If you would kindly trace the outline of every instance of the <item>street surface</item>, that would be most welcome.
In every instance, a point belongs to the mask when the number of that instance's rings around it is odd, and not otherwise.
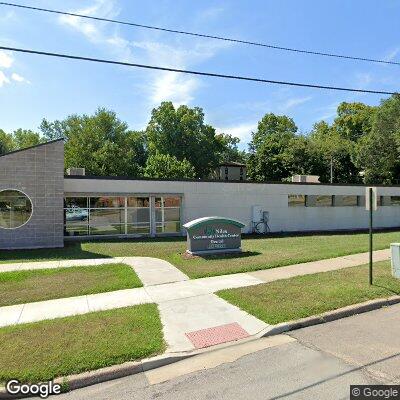
[[[349,384],[359,384],[396,383],[400,381],[400,304],[390,307],[316,326],[294,331],[289,335],[296,340],[287,338],[272,346],[246,355],[232,362],[226,362],[222,356],[219,366],[215,359],[209,363],[212,367],[207,366],[207,357],[213,357],[211,352],[204,358],[204,369],[192,373],[194,360],[187,360],[151,371],[77,390],[54,398],[61,400],[96,399],[158,399],[162,400],[211,399],[224,399],[228,400],[245,399],[349,399]],[[235,346],[226,351],[234,352]],[[169,380],[161,383],[167,376]],[[267,343],[269,339],[262,339]]]

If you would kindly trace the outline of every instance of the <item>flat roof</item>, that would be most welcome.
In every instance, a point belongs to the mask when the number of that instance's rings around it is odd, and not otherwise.
[[[85,176],[77,175],[64,175],[65,179],[80,179],[101,180],[125,180],[129,181],[170,182],[187,182],[200,183],[204,182],[208,183],[231,184],[249,184],[256,185],[265,184],[278,185],[276,184],[285,185],[295,185],[318,186],[343,186],[366,187],[400,187],[400,185],[369,184],[345,183],[329,183],[307,182],[290,182],[268,181],[259,182],[247,180],[227,180],[205,179],[190,179],[184,178],[180,179],[162,178],[147,178],[139,177],[117,176],[103,176],[83,175]]]

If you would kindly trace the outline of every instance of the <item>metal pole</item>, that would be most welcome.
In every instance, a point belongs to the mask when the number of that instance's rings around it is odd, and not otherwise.
[[[373,283],[373,231],[372,233],[373,227],[373,197],[372,199],[373,193],[373,189],[369,187],[369,284],[372,285]]]
[[[333,183],[333,158],[331,155],[330,166],[330,183]]]

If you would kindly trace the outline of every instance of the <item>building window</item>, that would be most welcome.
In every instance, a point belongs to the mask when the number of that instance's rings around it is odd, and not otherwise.
[[[334,206],[339,206],[337,207],[346,206],[357,206],[358,204],[358,199],[356,195],[335,195],[334,198]]]
[[[400,196],[391,196],[391,205],[394,206],[400,206]]]
[[[304,195],[297,195],[291,194],[289,195],[288,196],[288,206],[291,207],[305,206],[305,202],[306,196]]]
[[[65,235],[72,236],[77,236],[88,235],[89,208],[89,202],[87,197],[68,197],[64,199],[64,213]]]
[[[127,200],[126,223],[127,223],[126,230],[126,234],[150,234],[150,202],[149,197],[128,197]]]
[[[181,230],[181,197],[155,197],[155,205],[156,233],[179,233]]]
[[[306,198],[306,206],[309,207],[331,207],[333,204],[332,195],[307,195]]]
[[[108,196],[103,196],[99,197],[65,197],[64,202],[65,236],[101,235],[129,235],[140,234],[149,235],[151,233],[151,216],[152,214],[149,196],[130,196],[126,197]],[[156,233],[181,233],[181,198],[177,196],[169,196],[167,197],[156,197],[155,202]]]
[[[17,190],[4,190],[0,192],[0,228],[7,229],[14,229],[18,228],[22,226],[28,222],[32,214],[32,203],[28,196],[22,192]]]
[[[125,204],[125,197],[115,197],[104,196],[100,197],[91,197],[89,203],[89,235],[102,235],[125,234],[125,214],[124,210]]]
[[[391,196],[379,196],[378,199],[378,206],[390,206],[392,205],[391,200]]]

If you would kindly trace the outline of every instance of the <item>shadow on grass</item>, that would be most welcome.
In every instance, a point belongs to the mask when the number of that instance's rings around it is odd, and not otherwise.
[[[354,229],[350,230],[340,230],[308,231],[303,231],[281,232],[270,232],[266,234],[256,234],[252,233],[248,234],[242,234],[242,239],[257,239],[280,238],[300,237],[315,236],[323,236],[350,235],[354,235],[365,234],[369,232],[368,229]],[[374,229],[374,233],[381,233],[400,232],[400,227],[395,227],[393,228],[378,228]]]
[[[212,260],[231,259],[244,258],[256,256],[262,254],[261,252],[253,251],[244,251],[240,253],[224,253],[213,255],[209,255],[197,256],[200,258],[206,260]]]
[[[393,294],[394,295],[400,295],[400,290],[396,290],[392,289],[394,288],[388,287],[390,285],[376,284],[374,282],[372,286],[382,289],[383,289]]]
[[[82,249],[80,241],[75,243],[65,243],[65,247],[61,248],[40,249],[22,250],[2,250],[0,253],[0,263],[24,261],[26,260],[34,262],[44,260],[48,261],[51,260],[83,259],[104,258],[111,258],[110,256],[99,253],[96,253]]]
[[[57,260],[79,259],[112,258],[112,256],[102,253],[101,244],[110,243],[121,243],[125,244],[134,243],[142,243],[146,242],[155,244],[169,242],[184,242],[187,238],[167,236],[169,237],[148,238],[148,237],[123,239],[119,238],[106,238],[77,241],[70,241],[66,240],[63,248],[38,249],[24,250],[2,250],[0,253],[0,263],[24,261],[33,261],[31,262],[46,260],[46,261]],[[89,243],[94,245],[98,244],[99,246],[94,246],[91,251],[83,249],[82,246]],[[92,251],[96,248],[98,252]]]

